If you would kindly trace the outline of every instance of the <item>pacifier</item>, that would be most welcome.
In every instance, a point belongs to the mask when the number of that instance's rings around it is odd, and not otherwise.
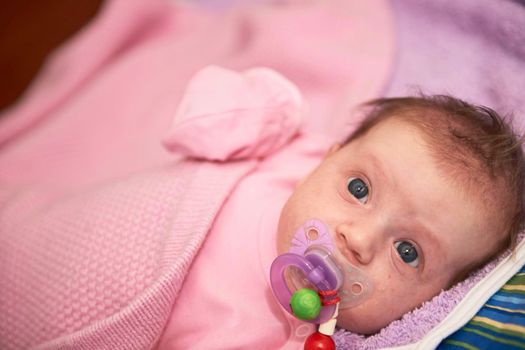
[[[357,267],[347,263],[343,265],[335,256],[335,249],[327,226],[321,220],[311,219],[298,228],[293,238],[289,252],[278,256],[273,262],[270,271],[270,279],[273,292],[282,307],[294,316],[307,322],[319,324],[319,331],[308,338],[305,344],[305,350],[313,347],[307,347],[308,343],[321,341],[335,349],[335,345],[330,336],[334,333],[337,320],[338,310],[357,306],[369,297],[373,290],[371,281],[367,278],[365,273]]]

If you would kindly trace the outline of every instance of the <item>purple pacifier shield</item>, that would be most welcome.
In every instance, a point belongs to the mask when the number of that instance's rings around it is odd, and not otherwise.
[[[289,252],[300,255],[304,255],[305,252],[310,246],[315,245],[323,247],[332,253],[333,249],[333,245],[328,228],[322,221],[315,219],[311,219],[298,228],[292,240]]]

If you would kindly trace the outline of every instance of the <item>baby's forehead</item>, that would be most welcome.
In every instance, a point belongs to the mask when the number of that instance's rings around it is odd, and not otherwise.
[[[378,120],[370,125],[366,131],[355,139],[351,139],[349,143],[355,142],[361,144],[387,142],[401,133],[405,136],[404,140],[418,146],[425,147],[438,165],[446,172],[451,172],[457,175],[464,170],[465,175],[478,174],[479,178],[479,169],[482,165],[481,161],[463,141],[463,137],[457,135],[457,131],[466,126],[461,126],[456,122],[448,120],[450,117],[436,111],[422,110],[410,110],[410,111],[394,113]],[[411,153],[416,149],[406,148],[407,152]],[[364,137],[368,135],[373,137]]]
[[[348,142],[349,145],[355,145],[356,148],[372,150],[390,146],[394,147],[402,145],[408,145],[408,147],[401,147],[395,148],[399,151],[404,151],[410,154],[420,154],[419,150],[423,148],[430,151],[429,154],[433,154],[433,146],[423,130],[422,130],[408,120],[401,118],[387,118],[373,125],[364,133]]]

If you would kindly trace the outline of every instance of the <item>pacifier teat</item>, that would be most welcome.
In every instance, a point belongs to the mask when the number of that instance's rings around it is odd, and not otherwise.
[[[271,284],[274,294],[282,306],[291,314],[306,321],[319,324],[328,321],[337,313],[337,309],[342,309],[356,306],[368,298],[372,291],[372,285],[363,271],[347,262],[343,264],[339,262],[334,253],[335,249],[328,228],[321,220],[311,219],[298,228],[292,240],[289,252],[278,256],[272,264],[270,274]]]

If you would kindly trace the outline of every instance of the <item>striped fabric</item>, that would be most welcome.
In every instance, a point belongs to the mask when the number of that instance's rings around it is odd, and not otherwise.
[[[441,350],[466,349],[472,350],[481,349],[525,349],[525,266],[523,266],[519,272],[513,277],[495,294],[486,303],[468,323],[456,332],[445,339],[441,343],[437,348]]]

